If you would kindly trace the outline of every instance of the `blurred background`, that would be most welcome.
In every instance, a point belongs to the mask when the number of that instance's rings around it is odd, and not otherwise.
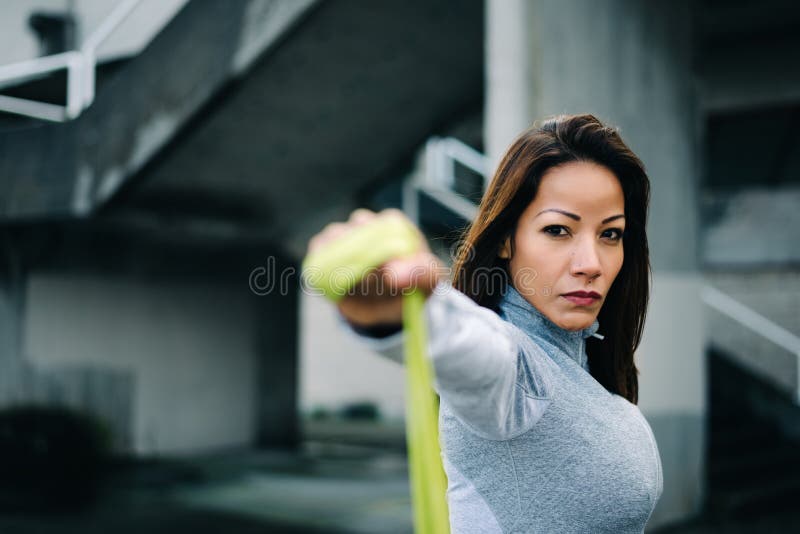
[[[649,233],[654,285],[644,340],[638,351],[640,407],[656,434],[663,464],[664,492],[647,528],[653,532],[783,532],[800,528],[800,102],[800,6],[790,0],[641,2],[632,0],[3,0],[0,14],[0,532],[411,532],[411,520],[405,459],[403,369],[364,349],[341,328],[331,304],[302,292],[297,273],[309,236],[358,207],[400,207],[421,225],[439,256],[447,260],[504,148],[534,120],[558,113],[590,112],[620,128],[623,137],[646,164],[653,185]]]

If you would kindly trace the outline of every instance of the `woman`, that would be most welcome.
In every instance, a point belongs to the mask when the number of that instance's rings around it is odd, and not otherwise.
[[[379,271],[383,284],[365,283],[339,303],[339,310],[358,337],[384,355],[403,361],[399,289],[415,285],[428,295],[425,306],[429,344],[440,401],[440,431],[452,531],[456,533],[531,532],[642,532],[662,491],[661,461],[652,431],[637,407],[638,381],[633,355],[641,337],[649,293],[649,259],[645,230],[650,186],[643,165],[615,132],[590,115],[559,116],[523,133],[510,147],[491,182],[456,259],[452,286],[443,279],[442,266],[427,249],[414,257],[389,261]],[[348,222],[331,225],[310,241],[311,249],[376,216],[399,216],[395,210],[377,214],[357,209]]]

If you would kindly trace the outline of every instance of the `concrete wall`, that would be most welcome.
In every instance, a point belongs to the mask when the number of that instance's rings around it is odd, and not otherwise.
[[[697,184],[699,176],[697,161],[698,128],[691,74],[692,40],[690,3],[682,1],[664,4],[623,0],[604,2],[573,0],[562,2],[489,0],[487,4],[487,72],[486,145],[494,162],[520,130],[534,120],[560,113],[590,112],[621,128],[622,136],[646,164],[653,188],[648,228],[654,277],[652,297],[643,343],[636,357],[640,369],[640,406],[656,434],[664,469],[664,492],[648,526],[653,527],[687,517],[700,509],[702,498],[705,401],[704,316],[698,294],[700,279],[697,264]]]
[[[143,454],[188,452],[249,444],[254,441],[256,425],[256,353],[252,342],[255,326],[247,293],[237,287],[180,281],[133,279],[111,276],[83,276],[52,274],[34,274],[28,279],[23,344],[27,362],[41,374],[62,375],[78,370],[96,369],[116,372],[127,377],[131,386],[128,399],[122,399],[118,413],[108,414],[112,426],[128,435],[130,450]],[[49,401],[75,404],[88,394],[86,388],[78,386],[51,389]]]
[[[302,411],[308,413],[315,409],[337,410],[351,403],[367,401],[376,404],[383,416],[389,419],[402,419],[404,412],[404,397],[405,371],[404,367],[373,353],[346,332],[339,323],[335,306],[319,296],[303,295],[301,301],[300,338],[300,407]]]
[[[142,454],[180,454],[240,447],[294,447],[297,442],[297,277],[272,295],[260,295],[251,283],[251,273],[270,257],[281,270],[297,269],[273,244],[215,237],[197,221],[191,231],[165,226],[115,222],[103,217],[79,223],[40,224],[3,230],[0,255],[0,409],[19,404],[64,405],[99,416],[110,426],[117,450]]]

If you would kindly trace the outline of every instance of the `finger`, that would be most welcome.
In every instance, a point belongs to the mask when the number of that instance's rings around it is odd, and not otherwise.
[[[444,279],[447,273],[447,269],[438,257],[429,251],[420,252],[419,265],[423,265],[423,270],[419,271],[415,277],[414,284],[426,294],[430,294],[440,280]]]
[[[378,216],[383,217],[395,217],[404,219],[411,222],[405,213],[401,210],[397,208],[385,208],[378,213]]]
[[[359,208],[350,213],[349,222],[356,226],[367,223],[377,217],[377,214],[376,214],[370,210],[362,208]]]
[[[308,251],[310,253],[318,249],[343,234],[347,232],[350,224],[338,222],[334,222],[325,226],[322,231],[315,235],[309,240]]]
[[[322,244],[329,242],[337,238],[347,232],[350,227],[350,225],[346,223],[339,222],[335,222],[327,225],[323,230],[320,235],[320,240]]]
[[[387,285],[399,289],[404,289],[410,287],[416,287],[428,292],[433,289],[444,274],[444,268],[440,260],[433,254],[427,251],[421,251],[415,255],[391,260],[385,263],[381,268],[381,272]]]

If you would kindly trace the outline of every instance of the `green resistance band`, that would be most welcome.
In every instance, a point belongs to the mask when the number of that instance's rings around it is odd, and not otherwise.
[[[405,336],[405,363],[407,371],[406,430],[415,533],[420,534],[447,534],[449,530],[448,512],[445,497],[447,483],[442,464],[438,438],[438,414],[437,400],[432,388],[433,369],[426,355],[427,335],[424,314],[425,297],[420,290],[415,289],[403,293],[403,325]],[[380,217],[355,228],[310,254],[304,259],[302,269],[305,282],[335,302],[344,297],[352,287],[370,271],[389,260],[413,254],[421,249],[421,235],[409,222],[399,217]]]

